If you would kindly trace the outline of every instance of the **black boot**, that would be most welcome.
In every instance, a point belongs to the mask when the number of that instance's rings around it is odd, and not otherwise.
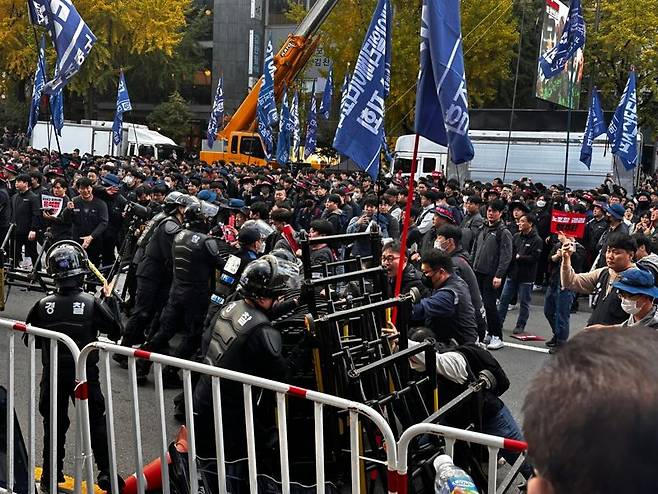
[[[109,471],[100,471],[97,480],[97,484],[99,488],[108,493],[112,493],[111,479]],[[119,494],[124,491],[125,483],[121,476],[117,476],[117,482],[119,490]]]

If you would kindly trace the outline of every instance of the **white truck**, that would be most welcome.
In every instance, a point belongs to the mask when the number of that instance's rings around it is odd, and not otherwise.
[[[79,123],[65,122],[59,142],[59,147],[62,153],[71,153],[74,149],[79,149],[81,155],[88,153],[95,156],[152,156],[160,160],[174,157],[183,157],[183,148],[167,137],[143,125],[128,123],[123,124],[123,139],[118,147],[114,145],[112,138],[112,121],[83,120]],[[58,150],[58,144],[52,122],[38,121],[32,132],[30,144],[33,148],[40,149]]]
[[[504,173],[506,182],[526,177],[546,185],[563,183],[566,145],[567,141],[566,132],[512,132],[509,147],[506,171],[505,162],[508,146],[509,131],[485,131],[471,130],[469,134],[476,154],[471,162],[456,166],[450,161],[448,149],[421,137],[418,150],[417,177],[429,175],[434,171],[439,171],[449,177],[456,177],[462,182],[467,179],[490,182],[497,177],[502,178]],[[617,165],[609,147],[606,151],[606,139],[603,135],[594,141],[590,170],[579,160],[583,134],[571,132],[569,139],[569,161],[567,179],[567,186],[573,189],[588,189],[596,187],[603,183],[607,174],[613,174],[614,179],[628,190],[633,190],[633,185],[640,167],[628,172],[621,164]],[[391,173],[395,174],[401,169],[404,176],[409,174],[413,155],[415,135],[405,135],[397,139]],[[641,137],[638,135],[638,143],[641,149]]]

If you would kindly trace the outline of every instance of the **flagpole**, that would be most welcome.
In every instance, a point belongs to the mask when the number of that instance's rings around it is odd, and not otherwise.
[[[571,123],[572,119],[573,93],[573,87],[574,83],[572,79],[572,74],[574,69],[574,65],[573,58],[571,58],[570,62],[570,68],[568,71],[569,89],[568,104],[567,125],[566,148],[565,157],[564,180],[564,193],[566,194],[567,185],[568,165],[569,155],[570,137]]]
[[[415,184],[414,183],[417,166],[417,162],[420,134],[416,133],[415,137],[413,154],[408,187],[407,201],[405,207],[403,227],[401,237],[400,257],[396,276],[394,294],[395,297],[399,296],[401,287],[407,248],[406,247],[410,221],[411,209],[413,202],[413,197]],[[396,323],[397,310],[394,309],[392,316],[392,323]]]

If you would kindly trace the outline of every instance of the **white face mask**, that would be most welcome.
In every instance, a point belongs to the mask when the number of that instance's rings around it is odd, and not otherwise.
[[[640,313],[641,308],[637,306],[637,302],[635,301],[622,298],[621,301],[621,307],[623,311],[630,315],[636,315],[639,311]]]
[[[539,208],[542,208],[546,206],[546,201],[542,200],[538,200],[536,204]]]

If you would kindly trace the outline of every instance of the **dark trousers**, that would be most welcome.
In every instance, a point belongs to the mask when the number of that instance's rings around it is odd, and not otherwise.
[[[87,368],[88,376],[88,396],[91,444],[96,463],[100,471],[109,472],[109,463],[104,400],[98,378],[98,367],[94,365]],[[69,401],[74,402],[75,372],[72,367],[59,365],[57,381],[57,431],[56,462],[57,474],[63,473],[63,462],[65,455],[65,448],[66,434],[70,425],[70,420],[68,415]],[[40,385],[39,411],[43,418],[44,438],[43,463],[44,471],[42,478],[49,478],[50,457],[50,371],[45,366]]]
[[[493,286],[493,276],[479,273],[476,273],[476,276],[486,314],[489,332],[493,336],[497,336],[502,338],[502,325],[499,316],[496,304],[497,298],[497,291]]]
[[[207,284],[182,285],[174,283],[170,291],[167,303],[160,317],[160,327],[158,331],[149,342],[149,350],[159,352],[166,351],[168,343],[177,331],[183,328],[183,339],[172,355],[181,358],[190,358],[200,346],[204,320],[209,302],[210,293]]]
[[[23,247],[25,247],[25,256],[30,258],[34,266],[38,257],[37,244],[36,240],[32,241],[28,240],[28,234],[15,234],[14,241],[14,264],[17,265],[21,262],[22,258],[21,255]]]
[[[152,324],[158,320],[160,314],[167,302],[170,288],[170,284],[141,277],[137,277],[137,289],[134,308],[126,325],[124,334],[122,340],[122,345],[127,346],[144,343],[146,337],[151,331]]]

